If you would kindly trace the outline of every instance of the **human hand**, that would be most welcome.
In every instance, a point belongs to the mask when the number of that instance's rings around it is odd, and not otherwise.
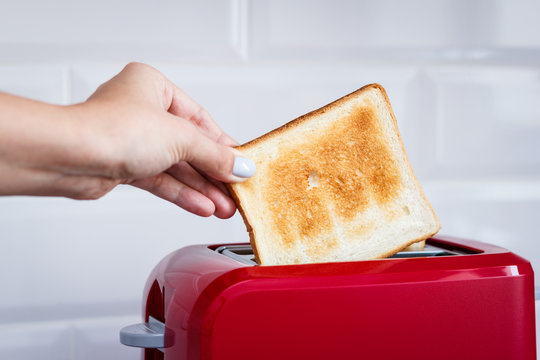
[[[8,129],[5,133],[8,140],[15,139],[11,144],[7,141],[0,145],[0,170],[4,164],[13,176],[0,178],[5,194],[58,195],[81,199],[99,198],[120,183],[128,184],[144,189],[197,215],[227,218],[235,213],[235,205],[222,183],[243,181],[254,173],[254,163],[232,148],[237,143],[222,131],[206,111],[154,68],[143,64],[133,63],[128,65],[116,76],[99,87],[93,95],[84,103],[63,107],[48,105],[13,97],[3,102],[0,96],[0,106],[8,103],[13,105],[5,111],[6,119],[0,117],[0,128]],[[22,129],[17,128],[17,124],[9,120],[10,112],[21,119]]]
[[[203,216],[214,215],[221,218],[228,218],[234,214],[235,206],[222,182],[240,182],[255,171],[252,160],[242,158],[240,153],[231,147],[238,144],[216,124],[207,111],[152,67],[137,63],[132,63],[116,76],[104,84],[81,106],[88,116],[93,115],[89,121],[108,141],[106,148],[112,154],[108,177],[144,189],[193,213]],[[232,173],[236,158],[236,175]]]

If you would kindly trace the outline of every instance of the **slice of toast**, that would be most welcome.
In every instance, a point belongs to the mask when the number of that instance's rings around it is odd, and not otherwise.
[[[384,90],[380,85],[372,84],[364,87],[319,109],[298,118],[237,148],[256,163],[256,174],[245,182],[228,185],[246,225],[257,260],[263,265],[293,264],[373,259],[390,256],[412,244],[427,239],[439,230],[440,225],[414,175],[406,155],[391,106]]]

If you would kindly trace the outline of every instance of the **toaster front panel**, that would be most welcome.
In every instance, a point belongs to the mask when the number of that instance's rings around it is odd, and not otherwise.
[[[430,272],[394,275],[379,274],[378,279],[360,274],[330,277],[253,279],[242,282],[225,290],[208,309],[201,332],[201,359],[223,360],[228,359],[282,359],[286,358],[315,359],[355,359],[359,358],[418,359],[535,359],[534,318],[534,304],[532,300],[532,274],[529,265],[485,269],[448,271],[436,281]]]

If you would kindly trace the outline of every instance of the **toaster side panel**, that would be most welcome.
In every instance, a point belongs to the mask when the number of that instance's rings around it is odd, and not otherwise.
[[[195,304],[201,299],[201,295],[214,280],[224,274],[238,268],[243,268],[242,264],[220,255],[206,246],[202,245],[195,245],[180,249],[168,255],[155,267],[147,281],[144,293],[144,305],[145,323],[151,316],[165,324],[165,337],[172,346],[164,348],[164,352],[157,349],[145,349],[143,359],[148,360],[170,359],[181,360],[199,358],[199,337],[192,334],[199,333],[200,321],[200,316],[194,313]],[[212,302],[213,298],[206,299],[203,295],[204,300]]]

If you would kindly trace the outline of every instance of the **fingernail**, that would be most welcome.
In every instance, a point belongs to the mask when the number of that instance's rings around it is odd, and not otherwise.
[[[252,177],[255,173],[255,164],[253,160],[246,158],[238,156],[236,156],[235,159],[233,167],[233,172],[232,170],[233,175],[244,178]]]

